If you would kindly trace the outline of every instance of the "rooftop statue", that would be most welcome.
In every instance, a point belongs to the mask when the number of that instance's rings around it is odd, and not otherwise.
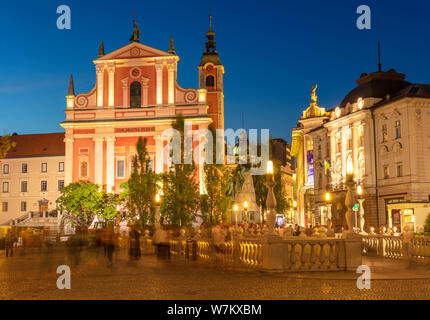
[[[317,101],[316,88],[317,90],[317,84],[312,87],[311,95],[311,99],[313,103],[316,103]]]
[[[130,42],[139,42],[140,36],[140,31],[136,21],[134,20],[133,19],[134,26],[133,30],[133,34],[130,39]]]

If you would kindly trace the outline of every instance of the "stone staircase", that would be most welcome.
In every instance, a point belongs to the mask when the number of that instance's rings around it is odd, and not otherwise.
[[[41,227],[49,229],[45,235],[45,241],[53,246],[57,241],[57,236],[60,230],[59,226],[61,221],[58,217],[48,217],[43,214],[30,212],[18,218],[8,221],[3,225],[22,227]]]

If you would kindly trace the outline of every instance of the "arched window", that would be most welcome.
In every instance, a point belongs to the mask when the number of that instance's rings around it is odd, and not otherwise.
[[[141,84],[138,82],[133,82],[130,87],[130,107],[132,108],[136,108],[141,107]]]
[[[206,77],[206,87],[210,87],[214,86],[215,82],[214,76],[210,75]]]

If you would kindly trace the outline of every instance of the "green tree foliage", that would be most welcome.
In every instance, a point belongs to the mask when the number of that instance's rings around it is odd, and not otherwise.
[[[290,207],[290,205],[287,198],[286,190],[285,181],[283,178],[284,172],[282,172],[282,166],[280,162],[278,161],[274,161],[274,178],[276,183],[273,189],[277,204],[276,205],[276,212],[280,214],[285,213]]]
[[[274,181],[275,179],[274,193],[277,204],[276,205],[276,212],[281,214],[288,210],[290,206],[286,194],[286,190],[285,181],[283,177],[282,165],[280,161],[272,160],[274,169]],[[257,205],[265,212],[267,208],[266,207],[266,202],[267,194],[268,190],[265,184],[266,182],[266,175],[254,175],[253,178],[255,192]],[[271,147],[271,138],[270,136],[269,145],[269,157],[272,158],[271,156],[272,152]],[[260,139],[257,146],[258,154],[261,154],[261,150]],[[266,166],[266,163],[261,165]]]
[[[136,147],[137,154],[133,157],[133,170],[129,180],[121,185],[121,188],[125,190],[121,197],[127,199],[127,205],[130,221],[143,229],[147,228],[154,223],[155,212],[156,208],[155,203],[155,196],[158,190],[157,188],[158,175],[153,172],[150,167],[150,159],[147,150],[147,140],[146,139],[139,138]]]
[[[119,203],[119,199],[117,195],[107,194],[103,191],[101,191],[99,186],[90,182],[75,182],[64,187],[61,192],[61,196],[56,201],[60,210],[67,216],[65,218],[69,220],[77,226],[89,226],[97,214],[100,219],[114,219],[117,213],[116,207]]]
[[[0,136],[0,159],[2,159],[6,157],[8,151],[12,148],[16,146],[16,142],[12,141],[10,135],[2,135],[4,136]]]
[[[160,209],[161,215],[167,218],[170,223],[177,227],[189,227],[195,216],[196,212],[199,193],[198,184],[196,180],[197,174],[196,167],[193,160],[191,164],[184,164],[184,118],[179,114],[172,125],[173,129],[175,129],[180,133],[181,139],[181,164],[172,164],[167,173],[163,175],[163,186],[164,194]]]
[[[424,232],[426,233],[430,233],[430,213],[429,213],[426,218],[424,226]]]
[[[227,195],[230,185],[230,177],[231,173],[227,166],[220,164],[216,164],[216,154],[217,150],[214,150],[213,155],[214,157],[213,164],[204,163],[204,180],[206,193],[200,196],[200,208],[203,220],[209,225],[215,225],[227,220],[228,216],[228,210],[230,207],[232,199]],[[215,130],[212,124],[208,127],[214,138],[216,135]]]

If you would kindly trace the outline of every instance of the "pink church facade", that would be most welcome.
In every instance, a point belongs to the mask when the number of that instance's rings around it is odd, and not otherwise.
[[[153,169],[157,173],[165,172],[168,168],[165,147],[168,142],[162,139],[163,131],[170,128],[177,115],[182,114],[186,121],[190,121],[193,132],[207,128],[212,122],[218,130],[224,128],[223,81],[224,68],[215,49],[214,34],[211,28],[207,34],[208,41],[199,66],[199,89],[184,89],[177,83],[177,69],[180,58],[175,52],[172,39],[168,52],[156,49],[139,42],[139,31],[136,22],[134,32],[129,44],[105,55],[102,43],[98,57],[94,60],[96,75],[96,84],[90,92],[75,95],[74,91],[73,78],[70,79],[69,90],[67,97],[66,120],[60,124],[65,130],[65,184],[80,181],[90,181],[100,185],[108,192],[118,193],[122,182],[127,181],[131,171],[132,159],[136,152],[135,147],[139,137],[146,138]]]

